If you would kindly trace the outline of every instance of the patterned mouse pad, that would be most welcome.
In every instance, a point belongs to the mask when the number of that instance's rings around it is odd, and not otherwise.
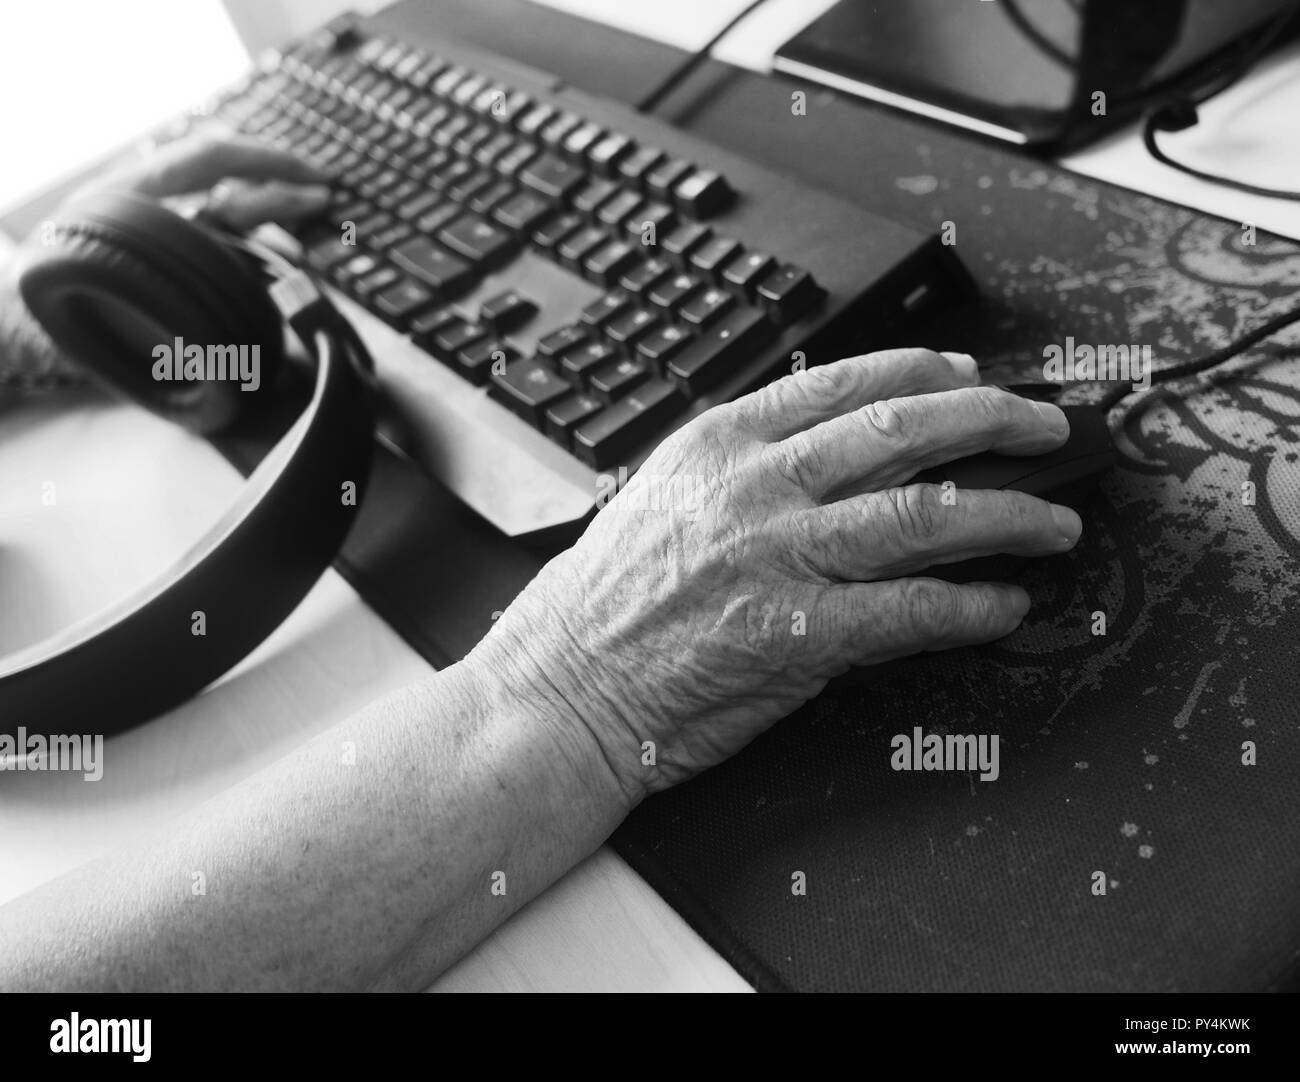
[[[1021,576],[1035,603],[1021,630],[993,647],[913,658],[868,683],[821,696],[722,767],[641,807],[616,838],[620,850],[759,988],[894,990],[1186,990],[1278,988],[1296,981],[1300,949],[1300,677],[1300,354],[1294,329],[1230,362],[1231,379],[1176,384],[1183,393],[1131,416],[1119,434],[1121,463],[1084,507],[1086,531],[1076,553],[1029,564]],[[1300,245],[1076,175],[881,111],[862,111],[826,96],[809,104],[807,124],[784,124],[783,163],[876,209],[955,234],[956,249],[977,279],[981,299],[909,339],[975,354],[989,383],[1041,378],[1048,346],[1148,346],[1156,368],[1202,355],[1300,302]],[[727,80],[692,126],[758,156],[783,90],[750,78]],[[999,736],[999,770],[919,770],[913,744],[933,734]],[[1068,398],[1096,397],[1085,385]]]

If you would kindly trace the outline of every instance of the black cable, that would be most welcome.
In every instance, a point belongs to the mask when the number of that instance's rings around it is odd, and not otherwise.
[[[1042,54],[1068,71],[1074,72],[1077,67],[1077,59],[1069,55],[1052,41],[1028,18],[1020,7],[1018,0],[1004,0],[1000,8],[1020,33]]]
[[[708,42],[684,61],[633,107],[639,112],[648,112],[661,103],[663,99],[693,72],[709,55],[714,47],[738,24],[768,0],[752,0],[714,35]]]
[[[1185,174],[1223,186],[1255,195],[1290,200],[1300,200],[1300,191],[1268,188],[1225,176],[1211,173],[1192,167],[1169,157],[1159,146],[1156,140],[1156,131],[1175,131],[1193,124],[1183,124],[1179,127],[1168,127],[1170,114],[1167,107],[1159,112],[1148,115],[1143,124],[1143,141],[1148,151],[1156,160]],[[1164,122],[1160,119],[1163,114]]]
[[[1151,374],[1152,385],[1163,384],[1190,376],[1217,366],[1238,355],[1264,339],[1295,323],[1300,322],[1300,305],[1264,323],[1218,350],[1199,358],[1166,368]],[[1096,404],[1105,411],[1109,411],[1132,392],[1131,384],[1119,383],[1107,392]]]
[[[1236,67],[1225,78],[1195,94],[1174,98],[1149,111],[1143,121],[1142,138],[1147,151],[1159,162],[1190,176],[1254,195],[1291,200],[1300,200],[1300,191],[1265,187],[1200,170],[1173,159],[1159,147],[1156,137],[1158,131],[1178,132],[1194,126],[1199,122],[1198,106],[1232,87],[1253,68],[1300,12],[1300,2],[1294,2],[1272,21],[1253,44],[1247,48]]]

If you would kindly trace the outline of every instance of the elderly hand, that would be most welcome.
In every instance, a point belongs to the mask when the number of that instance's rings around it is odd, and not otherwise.
[[[323,210],[329,199],[328,177],[314,166],[287,152],[215,127],[154,150],[140,159],[103,173],[78,191],[72,198],[104,190],[124,190],[164,201],[201,195],[205,213],[231,229],[244,232],[266,222],[288,222]]]
[[[510,606],[469,659],[586,727],[629,801],[676,783],[728,757],[850,667],[915,653],[995,640],[1016,629],[1030,605],[1023,588],[993,583],[955,585],[919,574],[927,567],[994,553],[1046,555],[1073,547],[1083,526],[1074,511],[1012,491],[962,491],[946,503],[938,486],[905,483],[920,470],[988,449],[1013,454],[1042,454],[1063,444],[1069,427],[1061,410],[978,384],[976,365],[968,356],[896,349],[797,373],[693,420],[661,445],[626,487],[599,513],[577,545],[551,561]]]

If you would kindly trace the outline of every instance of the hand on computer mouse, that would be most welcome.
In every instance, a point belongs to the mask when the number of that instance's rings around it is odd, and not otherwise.
[[[576,545],[550,562],[508,609],[467,661],[517,689],[528,701],[550,703],[588,730],[630,800],[683,780],[729,756],[849,668],[914,653],[996,640],[1017,628],[1031,602],[1020,586],[988,583],[956,585],[920,575],[926,567],[998,552],[1044,556],[1073,547],[1083,527],[1076,512],[1015,491],[961,491],[950,501],[938,485],[906,484],[920,469],[983,450],[1040,455],[1063,443],[1069,430],[1060,409],[978,384],[977,367],[969,357],[913,349],[876,353],[795,374],[698,417],[663,443],[622,491],[604,507]]]

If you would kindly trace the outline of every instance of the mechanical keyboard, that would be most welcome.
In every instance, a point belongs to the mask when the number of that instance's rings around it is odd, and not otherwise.
[[[545,534],[585,522],[602,490],[601,473],[636,469],[667,434],[707,408],[735,397],[799,364],[832,361],[837,340],[870,349],[903,319],[951,301],[966,285],[962,268],[938,240],[793,182],[649,116],[560,84],[553,78],[411,27],[400,13],[361,20],[346,16],[284,51],[265,55],[246,80],[189,115],[185,130],[212,118],[309,159],[335,178],[334,198],[326,213],[272,239],[319,273],[374,355],[384,397],[383,437],[509,536]]]

